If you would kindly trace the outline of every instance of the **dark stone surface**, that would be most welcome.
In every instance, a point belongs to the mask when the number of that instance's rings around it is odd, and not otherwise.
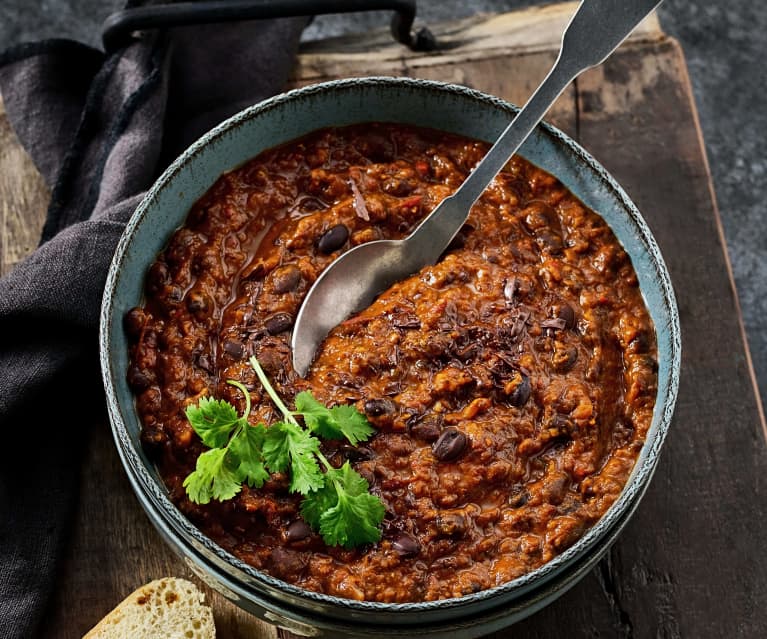
[[[663,28],[680,41],[685,52],[705,140],[723,225],[752,354],[762,396],[767,396],[767,222],[761,198],[767,195],[767,155],[763,150],[767,125],[767,75],[763,63],[767,36],[767,4],[750,0],[729,0],[726,4],[708,0],[692,3],[682,0],[666,0],[659,10]],[[44,0],[34,3],[23,0],[4,0],[0,5],[0,49],[19,42],[50,37],[70,37],[94,44],[98,43],[101,23],[108,14],[123,5],[116,0]],[[420,0],[418,21],[426,23],[467,16],[479,12],[500,12],[535,3],[523,0]],[[307,30],[305,37],[311,39],[372,28],[388,21],[388,13],[372,13],[319,17]]]

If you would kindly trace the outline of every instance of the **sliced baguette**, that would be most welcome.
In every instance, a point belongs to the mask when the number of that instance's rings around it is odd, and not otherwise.
[[[149,583],[139,588],[131,594],[93,628],[83,639],[215,639],[216,633],[212,611],[204,602],[204,596],[193,583],[180,578],[163,578]]]

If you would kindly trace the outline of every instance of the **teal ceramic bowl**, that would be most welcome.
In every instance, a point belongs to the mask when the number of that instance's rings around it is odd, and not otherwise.
[[[102,370],[112,428],[121,460],[140,502],[163,537],[205,581],[239,605],[266,620],[308,636],[454,636],[457,628],[466,638],[493,631],[531,614],[572,586],[602,556],[636,508],[652,476],[671,420],[678,388],[681,347],[678,313],[670,278],[657,245],[641,215],[617,182],[581,147],[555,128],[542,123],[519,151],[521,155],[558,178],[588,206],[602,214],[631,258],[656,331],[659,364],[656,406],[647,441],[620,496],[600,521],[570,548],[544,566],[503,585],[463,597],[423,603],[391,604],[353,601],[307,591],[274,578],[248,566],[205,537],[172,505],[162,482],[139,443],[140,425],[126,380],[128,347],[122,324],[124,314],[142,301],[145,272],[176,228],[182,225],[191,206],[222,174],[266,150],[320,128],[376,121],[406,123],[434,128],[493,142],[518,110],[502,100],[462,87],[412,79],[367,78],[332,82],[289,92],[248,108],[210,131],[183,153],[155,183],[133,215],[118,246],[108,276],[101,314],[100,338]]]

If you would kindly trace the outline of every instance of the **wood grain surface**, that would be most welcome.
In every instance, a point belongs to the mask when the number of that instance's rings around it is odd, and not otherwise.
[[[586,73],[561,97],[547,118],[582,143],[618,179],[643,212],[666,258],[678,298],[683,332],[682,381],[674,421],[656,474],[639,509],[604,561],[575,587],[538,614],[493,637],[767,637],[767,617],[760,607],[767,587],[767,557],[762,548],[767,518],[767,450],[764,421],[755,387],[683,55],[677,43],[663,35],[654,16],[604,66]],[[561,31],[575,4],[567,4],[437,26],[439,40],[453,45],[446,53],[414,54],[390,43],[385,29],[361,38],[335,39],[312,45],[302,52],[291,83],[301,85],[336,77],[386,73],[444,80],[471,86],[519,103],[524,101],[551,65]],[[184,576],[200,583],[181,560],[175,557],[152,528],[131,491],[104,422],[94,427],[81,477],[81,498],[72,539],[44,636],[66,639],[80,637],[136,586],[165,575]],[[36,244],[48,192],[0,115],[0,268],[6,270]],[[206,588],[213,606],[220,639],[292,637],[288,632],[256,620]]]
[[[19,261],[36,247],[45,218],[50,192],[27,152],[21,146],[5,115],[4,105],[0,96],[0,275],[6,273]]]

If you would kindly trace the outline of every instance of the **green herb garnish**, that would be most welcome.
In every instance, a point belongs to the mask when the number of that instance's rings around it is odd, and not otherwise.
[[[284,418],[267,427],[262,424],[251,426],[247,420],[251,406],[249,391],[240,383],[233,380],[227,381],[242,392],[246,401],[244,415],[238,415],[234,406],[223,400],[202,398],[198,404],[187,408],[186,415],[195,431],[210,449],[199,456],[195,471],[186,478],[183,484],[191,501],[205,505],[212,499],[224,501],[233,497],[240,491],[243,481],[253,487],[260,488],[272,472],[290,472],[290,491],[304,495],[301,505],[301,513],[307,524],[320,533],[327,545],[341,545],[348,548],[380,540],[380,527],[385,509],[380,499],[369,492],[368,482],[352,469],[348,461],[339,469],[334,468],[320,451],[318,436],[327,439],[345,439],[354,445],[367,440],[374,432],[366,417],[353,406],[344,405],[327,408],[308,391],[301,392],[295,397],[296,410],[290,412],[273,388],[256,358],[249,359],[262,385]],[[296,418],[303,418],[303,427]]]
[[[196,433],[211,450],[201,454],[198,458],[195,471],[187,476],[183,484],[191,501],[206,505],[212,498],[221,501],[233,498],[240,490],[243,481],[254,487],[260,487],[269,476],[260,453],[266,430],[262,423],[252,427],[247,421],[251,405],[249,391],[239,382],[230,379],[228,383],[238,388],[245,395],[246,405],[244,415],[238,416],[235,408],[229,402],[202,397],[197,406],[187,406],[186,415]]]

